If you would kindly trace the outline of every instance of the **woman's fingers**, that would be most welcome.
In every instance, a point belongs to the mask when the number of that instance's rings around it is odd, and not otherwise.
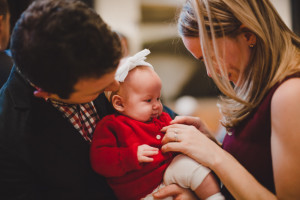
[[[159,191],[155,193],[152,195],[156,198],[162,199],[168,197],[174,196],[181,192],[181,188],[177,185],[176,184],[173,184],[166,186],[158,190]]]
[[[182,144],[178,142],[170,142],[165,144],[164,144],[161,149],[163,153],[168,152],[179,152],[184,153],[184,148],[183,144]]]
[[[166,130],[165,135],[162,140],[162,144],[164,144],[168,142],[178,142],[182,141],[180,139],[180,130],[182,129],[176,128],[170,128]]]
[[[157,192],[153,194],[154,197],[158,199],[161,199],[169,197],[173,197],[174,200],[192,200],[197,199],[192,192],[188,189],[182,188],[175,184],[171,184],[171,185],[166,186],[162,188]]]
[[[198,117],[186,116],[176,116],[174,120],[170,122],[171,125],[180,124],[190,125],[195,127],[197,129],[204,133],[209,134],[211,134],[210,133],[209,129],[208,129],[206,124]]]
[[[174,120],[171,121],[171,124],[180,124],[193,125],[197,124],[201,121],[200,118],[196,117],[188,116],[176,116]]]
[[[161,129],[162,132],[165,132],[169,129],[183,128],[188,126],[189,125],[181,124],[171,124],[173,125],[166,126]]]
[[[181,124],[175,124],[167,127],[165,127],[161,130],[166,133],[165,134],[164,138],[162,139],[162,143],[164,144],[168,142],[179,142],[183,141],[183,138],[186,137],[194,132],[199,133],[199,129],[198,131],[194,126],[190,126]]]

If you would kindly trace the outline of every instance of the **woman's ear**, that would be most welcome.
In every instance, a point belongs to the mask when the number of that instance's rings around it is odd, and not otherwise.
[[[249,47],[254,47],[256,44],[256,35],[254,33],[250,32],[245,32],[244,35],[246,40]]]
[[[123,99],[120,95],[114,95],[112,98],[112,102],[111,102],[114,108],[119,112],[123,112],[125,109]]]

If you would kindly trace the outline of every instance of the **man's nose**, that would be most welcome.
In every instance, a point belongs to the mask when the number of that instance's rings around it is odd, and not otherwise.
[[[113,91],[113,92],[118,90],[120,86],[120,83],[118,81],[114,80],[106,89],[105,87],[105,91]]]

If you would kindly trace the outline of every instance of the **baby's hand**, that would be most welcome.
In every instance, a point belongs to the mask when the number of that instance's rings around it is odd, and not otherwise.
[[[152,147],[148,145],[144,144],[139,146],[138,145],[137,156],[138,160],[140,163],[145,162],[151,162],[153,161],[153,157],[152,159],[151,156],[156,155],[158,154],[159,150],[158,148]]]

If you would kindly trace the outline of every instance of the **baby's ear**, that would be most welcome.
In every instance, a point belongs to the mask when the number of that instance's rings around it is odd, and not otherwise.
[[[112,104],[115,109],[119,112],[123,112],[124,110],[123,98],[119,95],[114,95],[112,98]]]

